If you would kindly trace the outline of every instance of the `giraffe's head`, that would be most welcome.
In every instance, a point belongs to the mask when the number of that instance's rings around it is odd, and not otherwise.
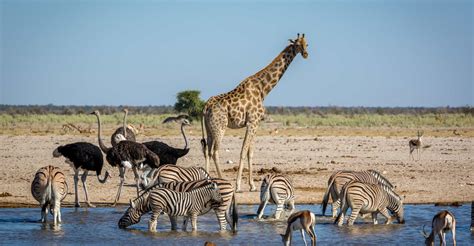
[[[294,40],[290,39],[289,40],[291,44],[293,46],[296,53],[299,53],[306,59],[308,56],[307,48],[308,46],[305,39],[305,34],[303,34],[300,36],[299,32],[297,35],[297,39]]]

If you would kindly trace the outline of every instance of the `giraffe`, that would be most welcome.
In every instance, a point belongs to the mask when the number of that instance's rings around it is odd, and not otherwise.
[[[306,59],[308,57],[307,48],[307,44],[304,35],[298,34],[295,40],[289,39],[289,45],[267,66],[255,74],[243,80],[236,88],[229,92],[215,96],[209,98],[204,107],[201,124],[202,130],[202,137],[201,144],[205,159],[206,171],[209,171],[210,157],[213,159],[219,178],[223,178],[219,164],[219,147],[227,127],[233,129],[246,128],[246,131],[240,155],[239,169],[236,181],[236,191],[241,192],[240,186],[245,157],[248,163],[250,192],[257,190],[252,177],[252,166],[253,148],[254,137],[260,122],[263,118],[265,113],[263,102],[266,96],[276,85],[296,55],[299,53]],[[204,136],[207,135],[207,143]]]

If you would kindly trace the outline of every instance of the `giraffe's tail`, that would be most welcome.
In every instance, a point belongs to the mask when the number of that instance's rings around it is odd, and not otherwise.
[[[205,123],[205,116],[204,111],[203,109],[201,120],[202,136],[201,142],[202,150],[205,157],[206,155],[206,151],[207,147],[206,138],[205,140],[206,130],[204,125]]]

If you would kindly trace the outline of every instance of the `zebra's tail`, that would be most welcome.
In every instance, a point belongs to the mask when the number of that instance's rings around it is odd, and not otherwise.
[[[324,217],[329,200],[331,187],[333,186],[335,178],[332,178],[328,185],[328,186],[325,193],[323,197],[322,206],[322,214]]]
[[[345,204],[346,204],[346,198],[347,188],[348,188],[350,183],[352,183],[352,181],[351,181],[347,183],[342,187],[339,197],[340,201],[341,199],[340,211],[334,223],[334,224],[338,223],[339,220],[341,216],[343,216]]]
[[[232,232],[235,233],[237,232],[238,220],[238,215],[237,204],[235,198],[235,193],[232,198],[232,203],[230,207],[229,206],[229,210],[233,210],[231,211],[232,217],[232,223],[228,223],[231,225]],[[227,214],[229,213],[226,213],[227,217],[231,217]],[[229,218],[227,218],[227,221],[230,221]]]
[[[259,215],[260,214],[262,209],[264,209],[263,205],[264,203],[264,201],[268,201],[271,197],[270,190],[271,185],[269,177],[269,175],[267,175],[262,182],[262,185],[260,193],[260,205],[257,211],[257,215]],[[263,188],[263,184],[266,184],[265,188],[264,186]]]

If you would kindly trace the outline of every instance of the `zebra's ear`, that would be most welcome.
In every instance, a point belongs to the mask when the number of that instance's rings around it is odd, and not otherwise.
[[[135,204],[131,199],[130,201],[130,206],[131,208],[135,208]]]

